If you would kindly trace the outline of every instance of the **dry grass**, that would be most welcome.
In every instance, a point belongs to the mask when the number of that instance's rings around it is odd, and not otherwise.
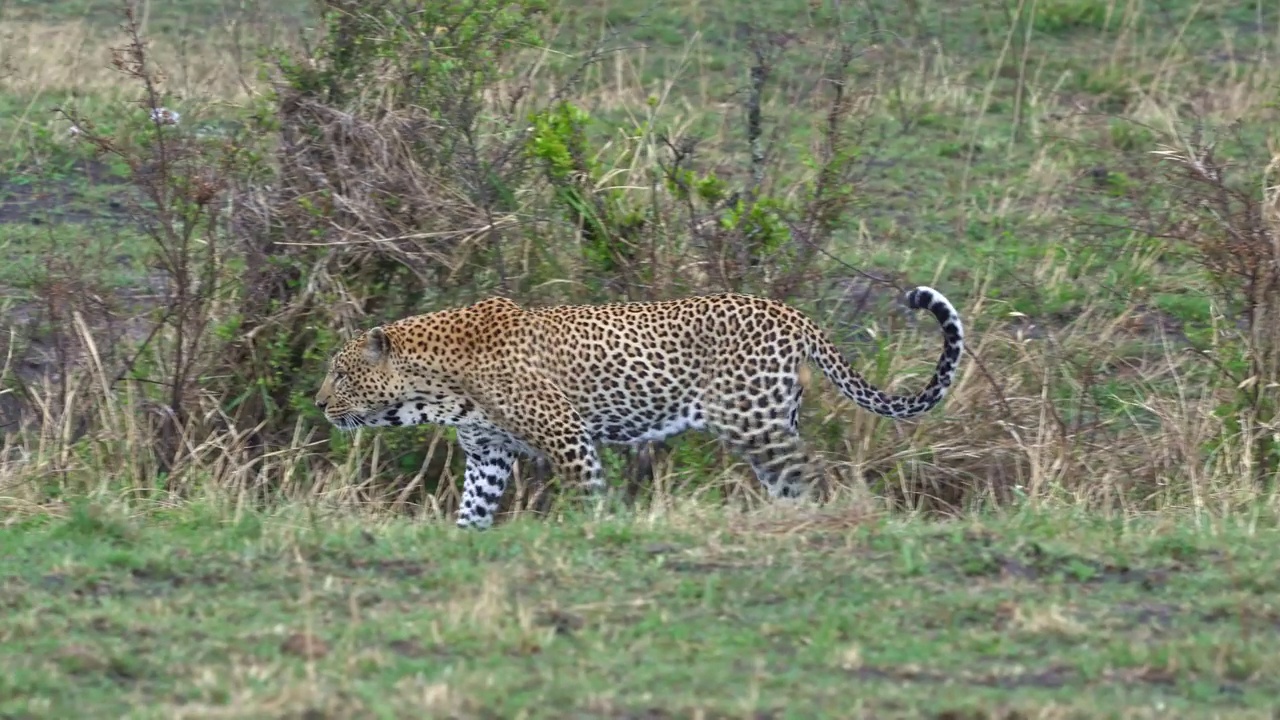
[[[1232,508],[1276,499],[1257,474],[1270,463],[1258,441],[1274,420],[1238,404],[1243,378],[1220,372],[1150,305],[1154,293],[1189,284],[1208,296],[1215,284],[1182,259],[1187,246],[1209,248],[1219,235],[1108,247],[1109,256],[1080,272],[1075,231],[1093,163],[1104,162],[1115,173],[1152,148],[1129,139],[1099,107],[1115,91],[1125,124],[1182,139],[1168,162],[1192,168],[1204,143],[1185,132],[1189,122],[1259,122],[1278,77],[1272,66],[1233,55],[1206,65],[1186,42],[1164,52],[1141,39],[1137,5],[1112,2],[1115,21],[1097,49],[1104,60],[1082,71],[1103,88],[1072,89],[1078,78],[1049,75],[1050,58],[1028,50],[1011,30],[994,65],[976,64],[948,47],[886,42],[867,46],[850,95],[851,116],[869,125],[951,123],[957,132],[928,162],[946,168],[902,183],[880,197],[883,177],[859,185],[872,200],[824,251],[811,287],[795,297],[842,337],[862,339],[859,365],[887,386],[904,392],[921,385],[936,352],[936,332],[927,320],[906,325],[880,300],[895,286],[933,282],[960,303],[971,337],[963,372],[943,409],[919,422],[895,424],[861,414],[818,378],[805,423],[858,506],[877,494],[921,508],[953,510],[976,501],[1081,502],[1094,507],[1141,511],[1159,507]],[[283,194],[254,187],[234,196],[236,232],[305,259],[305,290],[247,334],[329,323],[347,330],[368,323],[375,298],[352,278],[407,269],[428,304],[445,285],[481,294],[470,259],[503,235],[507,284],[532,302],[573,301],[593,279],[580,260],[577,235],[548,212],[548,187],[533,184],[500,214],[466,196],[460,171],[420,164],[415,136],[443,134],[408,108],[390,108],[370,84],[364,98],[374,117],[303,101],[281,116],[303,138],[310,127],[328,131],[275,157],[287,174],[307,178]],[[124,488],[175,498],[217,489],[246,504],[268,495],[406,507],[447,515],[457,500],[456,453],[444,432],[429,435],[424,454],[396,488],[381,487],[375,477],[387,468],[389,434],[360,434],[336,461],[314,418],[296,414],[263,441],[271,410],[227,411],[223,389],[197,388],[172,466],[153,440],[166,409],[141,384],[116,381],[119,369],[97,349],[114,347],[117,337],[84,323],[66,332],[76,361],[50,378],[7,370],[29,414],[5,436],[0,491],[14,508],[40,505],[50,496]],[[673,195],[654,184],[670,154],[659,128],[675,137],[697,126],[727,179],[747,175],[728,153],[742,144],[737,97],[727,93],[715,46],[695,32],[677,56],[672,74],[655,77],[648,52],[609,54],[564,96],[603,115],[631,118],[646,130],[606,136],[592,154],[606,169],[590,190],[623,192],[628,207],[674,206]],[[110,49],[122,43],[88,22],[56,22],[5,18],[6,91],[24,102],[18,127],[52,122],[41,109],[44,98],[77,96],[108,104],[138,100],[138,80],[110,67]],[[194,106],[246,105],[264,89],[244,48],[275,40],[268,30],[226,25],[179,43],[160,34],[149,47],[160,94]],[[692,437],[657,462],[655,484],[666,495],[716,493],[735,504],[759,502],[748,471],[704,439]],[[626,292],[660,297],[712,289],[729,273],[688,239],[691,229],[670,216],[647,248],[646,281]],[[771,96],[763,107],[810,149],[822,149],[822,93],[808,87]],[[933,227],[1010,226],[1025,233],[975,263],[959,248],[916,240],[920,215]],[[565,60],[548,54],[520,58],[528,71],[485,90],[490,108],[510,104],[525,83],[547,88]],[[1229,309],[1218,303],[1200,346],[1219,355],[1267,352],[1230,328]],[[783,158],[774,185],[788,199],[818,175]],[[1108,287],[1104,270],[1117,268],[1157,285]],[[872,303],[845,290],[874,272]],[[815,52],[807,83],[834,63],[832,53]],[[1027,302],[1070,294],[1068,313]],[[1013,81],[1014,119],[995,116]],[[1274,243],[1277,231],[1263,222],[1251,246]],[[319,197],[338,199],[309,225]],[[1270,213],[1274,194],[1267,188],[1253,193]],[[226,320],[236,305],[221,301],[210,306]],[[391,195],[411,200],[391,211],[380,202]],[[1044,244],[1031,252],[1014,247],[1030,236]],[[1276,379],[1253,372],[1252,384],[1268,389]],[[173,328],[165,324],[155,337],[165,347]],[[1018,138],[1035,138],[1041,146],[1027,152]],[[272,236],[282,226],[295,228],[296,236]],[[263,287],[285,281],[267,273]],[[496,122],[485,137],[502,139]]]
[[[123,39],[119,34],[105,31],[100,24],[84,21],[42,22],[35,20],[2,20],[0,24],[0,37],[10,75],[6,78],[5,92],[29,98],[36,105],[43,97],[91,96],[110,101],[135,97],[138,91],[136,82],[112,66],[112,49],[122,45]],[[242,39],[246,47],[238,48],[228,29],[215,27],[182,41],[161,35],[152,39],[151,59],[163,69],[167,91],[186,99],[204,98],[231,103],[241,102],[262,89],[251,48],[271,38]]]
[[[1130,315],[1088,314],[1033,341],[1024,328],[999,328],[1008,315],[974,302],[972,294],[961,309],[971,327],[979,328],[959,380],[941,412],[913,423],[896,423],[871,417],[854,407],[819,376],[807,407],[806,434],[840,427],[840,446],[827,448],[828,460],[846,484],[847,503],[867,508],[868,482],[924,508],[957,508],[976,501],[1074,503],[1139,512],[1159,508],[1192,507],[1213,513],[1238,510],[1259,502],[1274,506],[1277,498],[1257,487],[1247,438],[1254,428],[1235,428],[1215,411],[1233,389],[1197,384],[1201,360],[1170,345],[1138,366],[1120,351],[1133,336],[1125,331]],[[325,442],[314,439],[316,430],[299,421],[290,441],[263,454],[249,451],[249,433],[225,430],[184,438],[182,459],[158,488],[151,403],[132,391],[106,390],[104,372],[91,362],[70,376],[65,396],[53,383],[23,388],[39,413],[25,429],[7,434],[0,474],[0,491],[12,508],[41,504],[42,498],[113,491],[119,488],[184,496],[217,490],[237,503],[252,503],[264,493],[336,506],[354,503],[397,508],[424,482],[423,474],[457,453],[443,433],[434,434],[418,472],[404,488],[379,489],[374,480],[386,433],[360,431],[348,456],[338,465],[325,458]],[[710,492],[723,493],[732,504],[762,502],[748,468],[727,456],[729,473],[709,482],[702,464],[681,464],[677,457],[661,457],[655,468],[655,510],[684,495],[694,501]],[[927,325],[915,334],[897,328],[880,356],[890,360],[881,372],[899,390],[920,385],[937,341]],[[1108,416],[1081,417],[1097,399],[1062,357],[1084,357],[1134,379],[1140,398]],[[426,512],[449,514],[457,500],[460,478],[446,470],[439,489],[427,501]],[[193,415],[205,427],[219,415],[217,398],[207,397]],[[802,520],[820,523],[849,521],[847,509],[827,520]],[[688,441],[711,450],[715,443],[693,436]],[[85,418],[82,408],[97,407],[96,415]]]

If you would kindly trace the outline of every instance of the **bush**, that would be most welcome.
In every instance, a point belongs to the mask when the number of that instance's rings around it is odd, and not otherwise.
[[[539,76],[531,59],[542,51],[545,7],[537,0],[481,0],[468,4],[327,0],[320,3],[325,32],[313,48],[273,51],[265,67],[274,87],[236,137],[203,137],[164,115],[162,79],[150,63],[138,20],[127,11],[128,44],[115,61],[145,91],[141,105],[151,119],[139,127],[100,134],[91,119],[67,111],[85,142],[124,163],[140,198],[132,213],[144,229],[166,286],[164,300],[150,315],[150,330],[133,355],[104,362],[96,391],[100,402],[112,404],[124,384],[146,418],[138,436],[156,438],[131,481],[186,492],[233,472],[258,496],[270,489],[301,488],[339,467],[346,487],[403,501],[448,503],[458,490],[438,483],[460,470],[446,430],[427,428],[379,436],[369,450],[354,436],[332,433],[311,402],[329,353],[357,329],[500,292],[527,302],[595,301],[612,298],[658,298],[711,289],[749,290],[789,298],[818,275],[817,259],[854,200],[857,122],[842,81],[856,53],[848,43],[836,43],[837,59],[826,76],[818,149],[798,194],[767,149],[762,109],[783,44],[755,42],[746,112],[747,182],[740,186],[703,167],[696,137],[672,137],[651,117],[625,131],[626,142],[598,147],[602,123],[565,98],[600,53],[590,52],[559,86]],[[652,457],[647,451],[617,459],[630,474],[652,474]],[[93,427],[81,408],[71,411],[79,427]],[[65,311],[51,319],[65,326]]]

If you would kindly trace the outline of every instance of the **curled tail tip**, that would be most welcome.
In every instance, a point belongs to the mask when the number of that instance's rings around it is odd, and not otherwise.
[[[906,302],[911,309],[925,309],[929,311],[950,335],[954,334],[958,339],[963,333],[960,323],[959,313],[951,302],[939,291],[931,287],[922,285],[910,290],[906,296]]]
[[[929,286],[921,285],[909,291],[906,295],[906,302],[911,309],[931,308],[936,301],[940,300],[945,304],[950,306],[949,301],[937,290]]]

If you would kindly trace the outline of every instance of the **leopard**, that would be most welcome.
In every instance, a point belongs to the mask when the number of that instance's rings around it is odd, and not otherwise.
[[[601,497],[606,488],[599,445],[633,446],[662,441],[687,431],[707,431],[748,464],[771,500],[805,498],[820,480],[815,457],[799,433],[800,408],[811,366],[815,364],[843,395],[868,412],[896,420],[914,418],[940,405],[957,376],[965,339],[960,313],[940,291],[921,285],[904,294],[908,308],[929,311],[942,329],[943,349],[924,388],[912,396],[882,392],[849,364],[829,336],[807,314],[782,301],[744,293],[715,293],[667,300],[525,307],[503,296],[404,318],[355,333],[332,354],[313,401],[329,423],[341,431],[429,424],[453,429],[466,464],[455,526],[480,530],[491,528],[518,459],[544,460],[563,484],[585,488],[589,497]]]

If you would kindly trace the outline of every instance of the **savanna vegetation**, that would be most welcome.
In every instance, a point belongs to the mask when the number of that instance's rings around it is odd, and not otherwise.
[[[1276,190],[1280,9],[1269,3],[1220,0],[707,1],[703,3],[345,0],[116,2],[11,0],[0,5],[0,425],[0,714],[16,717],[1270,717],[1277,704],[1277,388],[1280,381],[1280,216]],[[622,491],[604,513],[583,513],[542,466],[523,465],[504,520],[489,533],[458,533],[447,520],[459,500],[461,459],[446,428],[336,433],[310,403],[328,354],[357,328],[501,293],[527,304],[666,298],[729,289],[780,297],[809,312],[880,386],[911,392],[926,380],[941,341],[930,317],[900,307],[902,289],[933,284],[960,306],[970,338],[961,376],[942,408],[900,424],[861,413],[820,378],[808,394],[802,428],[841,489],[824,508],[779,508],[762,499],[748,467],[697,433],[633,452],[608,451],[611,482]]]

